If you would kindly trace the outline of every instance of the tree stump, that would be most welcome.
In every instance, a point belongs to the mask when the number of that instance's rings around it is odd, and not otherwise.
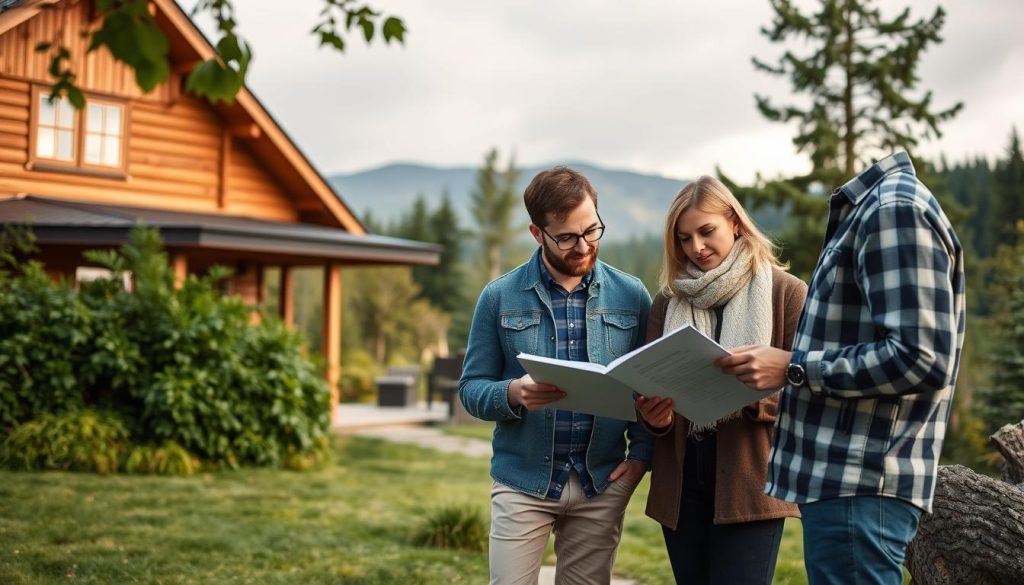
[[[1006,460],[1003,470],[1004,483],[976,473],[960,465],[940,466],[932,514],[923,514],[917,535],[908,549],[906,564],[916,585],[1019,585],[1024,582],[1024,460],[1024,420],[1017,424],[1005,426],[990,438]]]

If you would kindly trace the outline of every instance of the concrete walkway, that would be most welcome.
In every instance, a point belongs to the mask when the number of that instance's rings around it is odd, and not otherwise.
[[[369,405],[341,405],[345,410],[339,412],[338,423],[332,428],[336,432],[362,436],[415,445],[448,453],[457,453],[475,457],[491,457],[492,451],[490,443],[482,440],[451,435],[434,428],[420,424],[421,422],[445,420],[446,412],[438,418],[436,413],[422,405],[408,409],[381,408]],[[554,566],[542,566],[537,585],[554,585],[555,570]],[[637,585],[633,580],[614,578],[611,585]],[[439,405],[435,405],[438,414],[442,411]]]

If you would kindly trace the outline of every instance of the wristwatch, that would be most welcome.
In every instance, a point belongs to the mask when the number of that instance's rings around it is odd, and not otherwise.
[[[807,380],[804,368],[800,363],[789,363],[786,369],[786,378],[788,383],[793,386],[798,387],[805,385]]]

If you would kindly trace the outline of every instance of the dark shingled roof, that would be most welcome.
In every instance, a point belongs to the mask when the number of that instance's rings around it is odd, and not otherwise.
[[[439,260],[440,249],[438,245],[376,235],[353,235],[341,229],[309,224],[280,222],[218,214],[197,213],[140,207],[90,203],[30,195],[0,201],[0,224],[30,224],[39,244],[118,245],[126,241],[130,230],[140,222],[159,229],[164,242],[169,246],[221,249],[368,263],[436,264]]]

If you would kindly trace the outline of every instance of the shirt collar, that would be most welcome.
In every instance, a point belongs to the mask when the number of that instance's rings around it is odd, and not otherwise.
[[[835,191],[834,195],[844,194],[853,205],[857,205],[884,177],[894,172],[903,172],[916,175],[910,156],[904,151],[899,151],[880,160]]]

